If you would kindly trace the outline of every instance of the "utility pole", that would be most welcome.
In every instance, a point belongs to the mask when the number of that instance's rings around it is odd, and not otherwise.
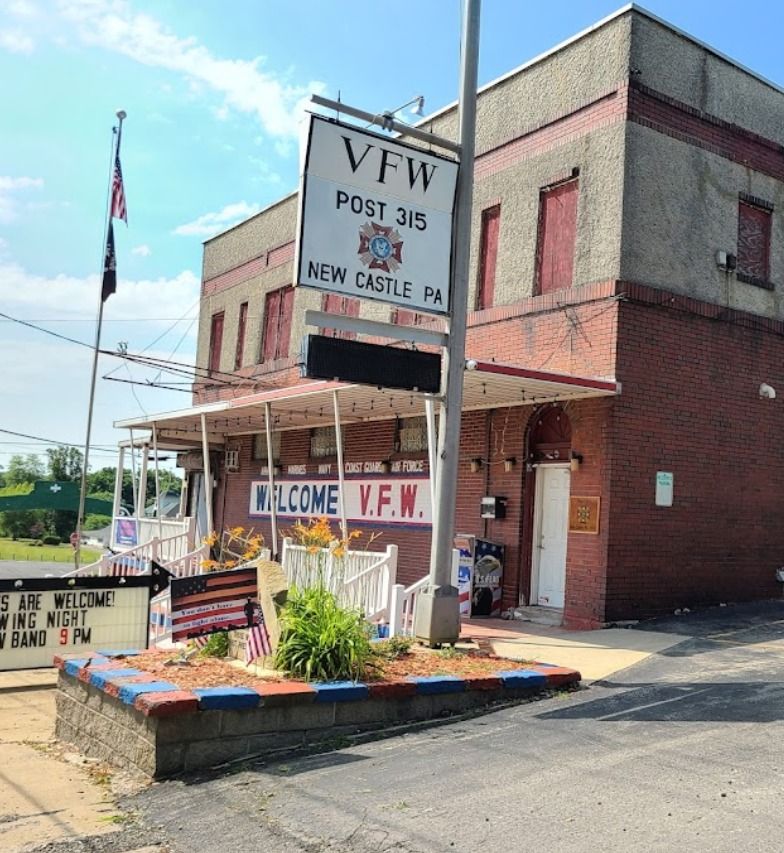
[[[480,17],[480,0],[463,0],[462,16],[460,87],[458,110],[460,155],[453,232],[453,256],[449,326],[442,370],[442,396],[431,548],[429,586],[418,598],[415,619],[415,636],[431,645],[453,643],[459,638],[460,622],[458,590],[452,585],[452,554],[454,546],[455,497],[457,493],[467,316],[474,164]]]

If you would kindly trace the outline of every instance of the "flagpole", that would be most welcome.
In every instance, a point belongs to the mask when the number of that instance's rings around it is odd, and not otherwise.
[[[126,116],[125,110],[118,110],[116,114],[118,119],[118,126],[112,129],[113,138],[112,155],[110,163],[109,184],[103,233],[101,288],[98,311],[89,396],[86,432],[80,490],[79,508],[77,518],[75,552],[74,556],[75,568],[80,569],[81,536],[85,513],[86,491],[93,412],[104,306],[103,281],[103,274],[105,270],[108,234],[112,215],[112,188],[116,158],[118,154],[122,130],[122,123]],[[114,518],[110,523],[114,526]]]

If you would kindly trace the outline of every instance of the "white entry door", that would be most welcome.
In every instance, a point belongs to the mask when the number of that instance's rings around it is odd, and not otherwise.
[[[537,470],[536,478],[537,486],[533,549],[534,582],[532,592],[532,603],[555,608],[564,608],[564,600],[568,527],[568,513],[570,485],[570,470],[568,466],[556,466],[542,465]]]

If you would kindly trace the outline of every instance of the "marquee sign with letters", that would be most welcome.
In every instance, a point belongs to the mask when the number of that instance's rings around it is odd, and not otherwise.
[[[312,116],[301,186],[295,284],[340,294],[392,303],[413,311],[448,315],[453,210],[456,190],[457,162],[396,140],[317,116]]]
[[[54,655],[82,653],[86,656],[100,650],[142,649],[148,646],[150,598],[167,587],[170,574],[156,565],[151,574],[126,577],[97,577],[0,579],[0,671],[52,667]]]

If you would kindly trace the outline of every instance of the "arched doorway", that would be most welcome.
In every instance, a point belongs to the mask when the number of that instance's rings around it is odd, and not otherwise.
[[[564,608],[570,483],[571,426],[567,413],[559,406],[551,406],[536,413],[529,434],[529,459],[535,468],[534,510],[533,514],[530,604],[560,609]]]

